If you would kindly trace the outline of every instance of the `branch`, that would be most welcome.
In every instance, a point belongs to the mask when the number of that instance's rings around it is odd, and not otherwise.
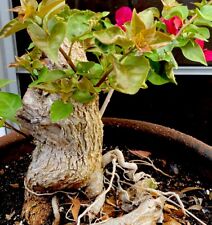
[[[71,59],[61,47],[59,49],[60,52],[66,60],[68,64],[73,70],[76,74],[76,70],[77,71],[75,66]]]
[[[23,132],[17,129],[13,126],[5,121],[4,124],[5,124],[5,128],[7,128],[11,129],[20,134],[26,138],[30,137],[29,136]]]
[[[113,70],[113,66],[111,65],[108,70],[104,73],[102,77],[99,81],[95,86],[96,87],[100,87],[103,82],[105,81],[108,76],[112,71]]]
[[[114,91],[114,89],[110,89],[110,90],[107,95],[103,104],[100,110],[100,113],[101,117],[102,117],[109,103]]]

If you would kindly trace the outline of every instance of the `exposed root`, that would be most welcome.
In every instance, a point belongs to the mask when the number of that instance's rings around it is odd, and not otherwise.
[[[89,185],[90,190],[88,189],[80,190],[74,194],[78,195],[80,191],[83,195],[88,197],[88,199],[84,201],[80,199],[78,209],[82,207],[86,209],[78,216],[79,210],[73,214],[73,209],[74,205],[73,200],[74,198],[72,193],[61,191],[50,193],[36,193],[25,185],[28,194],[35,199],[46,201],[49,197],[58,193],[58,192],[63,193],[72,201],[69,208],[66,213],[65,218],[72,223],[76,223],[78,225],[82,224],[99,225],[124,225],[128,224],[135,225],[141,224],[150,225],[163,222],[163,213],[164,203],[168,202],[180,208],[186,217],[187,214],[192,217],[202,225],[206,225],[206,224],[185,208],[178,194],[174,192],[164,192],[157,190],[157,183],[150,175],[143,172],[137,172],[138,168],[136,162],[143,165],[151,166],[156,170],[160,172],[160,169],[156,168],[150,159],[127,162],[125,160],[123,154],[119,149],[115,149],[106,153],[103,157],[103,165],[105,169],[104,176],[100,177],[95,173]],[[107,188],[99,194],[93,202],[90,202],[90,195],[86,196],[88,191],[91,193],[98,183],[98,178],[101,184],[102,182]],[[60,225],[60,214],[56,195],[52,199],[52,209],[54,217],[55,218],[52,225]],[[114,211],[116,211],[118,216],[113,216],[103,209],[106,205],[110,205]],[[32,213],[36,214],[36,209],[31,208],[27,211],[25,209],[25,218],[32,218]],[[36,219],[34,223],[30,223],[30,225],[40,225],[44,223]],[[51,204],[47,210],[42,206],[43,211],[50,213],[51,211]],[[112,162],[112,171],[110,171],[105,167]],[[109,202],[110,197],[114,198],[114,202]],[[176,198],[175,202],[172,198]],[[46,214],[44,218],[48,218]]]
[[[51,196],[55,195],[59,193],[68,194],[73,194],[73,192],[59,191],[52,192],[38,193],[30,189],[27,185],[25,181],[24,182],[24,186],[25,190],[26,190],[33,195],[40,197],[38,196],[42,197],[40,196]]]
[[[171,177],[169,178],[174,177],[166,173],[160,169],[155,166],[152,160],[148,157],[143,157],[149,161],[141,160],[135,160],[129,161],[135,163],[138,165],[140,164],[141,165],[149,166],[151,167],[156,171],[164,175],[164,176]]]
[[[56,196],[55,195],[52,199],[52,206],[54,217],[55,218],[52,224],[53,225],[59,225],[60,223],[60,214],[59,210],[58,201]]]
[[[26,191],[25,194],[25,199],[24,205],[22,211],[22,215],[26,220],[28,224],[33,225],[45,225],[47,222],[50,215],[52,211],[50,200],[48,197],[32,195],[32,194]]]
[[[116,165],[116,159],[113,159],[112,161],[113,165],[113,169],[111,179],[108,188],[100,194],[90,206],[86,208],[86,209],[83,213],[79,215],[77,222],[77,225],[80,225],[80,221],[82,217],[84,217],[88,212],[89,214],[89,219],[91,219],[96,218],[92,216],[96,216],[100,211],[105,201],[105,197],[106,195],[110,190],[112,186],[115,175]]]
[[[123,225],[128,224],[133,225],[142,224],[149,225],[156,224],[161,217],[163,213],[162,211],[164,202],[164,198],[160,197],[156,199],[151,198],[147,198],[142,204],[140,204],[138,208],[127,214],[123,216],[116,218],[112,218],[106,221],[100,222],[101,223],[96,223],[96,225],[112,225],[110,224],[117,225]]]
[[[186,214],[192,217],[201,224],[203,225],[207,225],[206,224],[192,213],[189,210],[185,209],[185,208],[179,196],[179,195],[174,192],[163,192],[158,190],[147,188],[146,190],[159,196],[164,196],[166,201],[169,202],[174,205],[180,208],[181,208],[181,209],[186,216]],[[174,201],[169,198],[171,198],[174,197],[176,198],[178,203],[177,203]],[[170,197],[165,197],[168,196]]]

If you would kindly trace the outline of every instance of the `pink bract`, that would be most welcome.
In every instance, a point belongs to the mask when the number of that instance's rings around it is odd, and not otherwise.
[[[176,16],[171,17],[173,18],[167,19],[162,18],[161,20],[166,26],[167,32],[171,34],[177,35],[177,34],[179,31],[183,24],[183,23],[180,17]]]
[[[204,41],[200,39],[195,39],[195,42],[202,48],[205,58],[207,62],[211,62],[212,60],[212,50],[205,49],[204,46]]]
[[[124,26],[123,28],[124,23],[127,23],[125,22],[131,21],[132,17],[132,11],[129,7],[125,6],[120,7],[117,11],[116,9],[115,15],[116,25],[123,29],[124,31]]]

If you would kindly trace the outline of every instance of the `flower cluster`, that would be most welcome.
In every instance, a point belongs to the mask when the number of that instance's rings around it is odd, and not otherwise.
[[[132,11],[130,7],[126,6],[123,6],[116,10],[115,15],[116,25],[120,27],[121,29],[125,31],[125,29],[124,24],[132,19]],[[183,20],[178,16],[174,16],[169,19],[167,19],[161,18],[161,21],[166,25],[166,29],[169,34],[177,35],[183,25]],[[204,44],[205,44],[204,40],[199,39],[195,39],[195,42],[202,48],[205,58],[205,59],[207,62],[211,62],[212,60],[212,50],[208,50],[207,48],[204,48]]]
[[[115,16],[116,24],[117,25],[123,30],[125,30],[124,24],[130,21],[132,17],[132,11],[130,7],[126,6],[122,6],[115,12]],[[161,18],[161,20],[166,26],[166,31],[170,34],[177,35],[183,25],[183,20],[178,16],[174,16],[169,19],[167,19]],[[205,49],[204,46],[204,40],[199,39],[195,39],[195,42],[200,46],[203,51],[205,58],[205,59],[207,62],[211,62],[212,60],[212,50]]]

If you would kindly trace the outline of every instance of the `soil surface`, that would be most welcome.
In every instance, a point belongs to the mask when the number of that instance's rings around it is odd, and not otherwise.
[[[156,158],[152,155],[149,156],[156,166],[173,177],[169,177],[165,176],[158,172],[150,166],[139,165],[140,170],[152,175],[159,184],[159,189],[163,191],[174,191],[179,194],[186,209],[190,209],[190,211],[205,223],[209,225],[212,224],[212,187],[211,183],[201,179],[198,175],[191,173],[189,165],[183,166],[174,162]],[[18,160],[14,161],[9,164],[1,164],[0,167],[0,225],[19,225],[21,220],[21,212],[24,196],[24,176],[32,156],[27,154]],[[143,156],[143,152],[137,149],[132,153],[125,149],[125,153],[126,161],[133,160],[139,160]],[[183,222],[177,224],[201,224],[189,216],[188,216]],[[167,211],[173,211],[172,206],[167,205]],[[63,223],[60,225],[70,222],[63,219]],[[179,217],[179,215],[175,215],[171,217],[174,218]],[[61,201],[64,197],[60,197]],[[170,214],[166,213],[166,217]],[[176,224],[174,223],[166,223],[169,224]]]

